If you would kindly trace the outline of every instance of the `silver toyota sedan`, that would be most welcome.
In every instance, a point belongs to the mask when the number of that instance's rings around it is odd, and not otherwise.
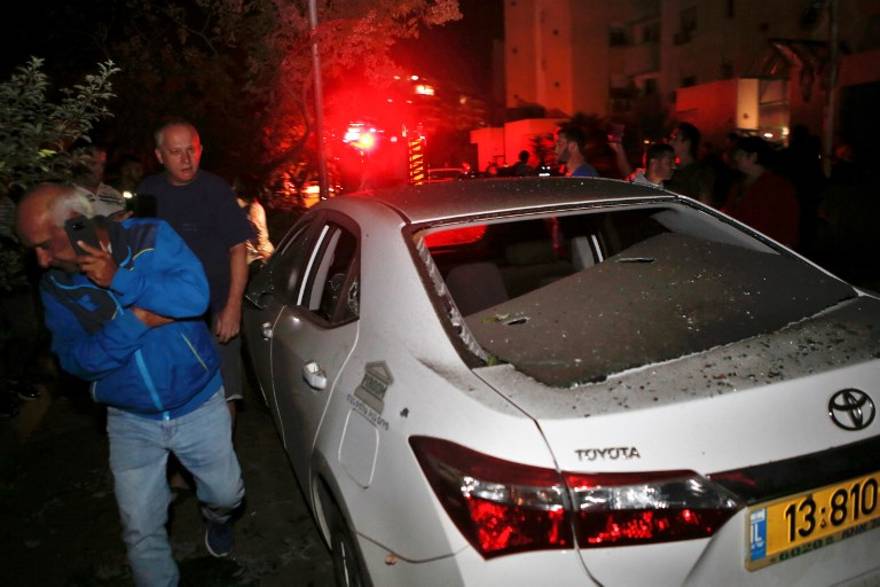
[[[295,474],[331,551],[340,585],[819,585],[880,583],[880,422],[875,415],[880,396],[880,302],[741,223],[683,196],[613,180],[550,178],[442,183],[334,198],[310,210],[291,229],[266,267],[250,282],[243,323],[250,357]]]

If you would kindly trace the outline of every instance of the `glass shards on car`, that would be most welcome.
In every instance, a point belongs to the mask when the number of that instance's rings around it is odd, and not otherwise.
[[[681,204],[641,205],[549,216],[494,221],[484,224],[422,230],[421,246],[431,254],[424,259],[436,267],[453,302],[450,318],[459,324],[464,340],[474,340],[473,349],[491,364],[503,362],[547,386],[564,387],[603,380],[610,375],[644,365],[666,361],[776,330],[856,295],[849,286],[797,258],[700,211]]]

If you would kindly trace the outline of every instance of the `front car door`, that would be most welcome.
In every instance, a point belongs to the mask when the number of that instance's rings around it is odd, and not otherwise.
[[[243,328],[247,351],[259,385],[259,390],[271,412],[283,437],[283,427],[272,381],[271,343],[274,326],[287,302],[296,296],[311,249],[317,236],[316,230],[319,225],[319,215],[310,212],[295,224],[278,246],[276,252],[264,268],[250,280],[245,297]]]
[[[316,437],[337,380],[356,343],[358,331],[360,268],[359,230],[351,220],[341,215],[328,213],[321,221],[305,259],[305,267],[294,291],[289,292],[288,300],[275,321],[271,335],[271,366],[275,397],[278,404],[285,445],[297,476],[304,488],[308,488],[310,461]]]

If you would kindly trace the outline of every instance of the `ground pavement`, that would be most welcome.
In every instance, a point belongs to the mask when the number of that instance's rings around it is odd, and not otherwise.
[[[103,410],[91,403],[85,390],[67,392],[60,385],[45,387],[40,399],[23,403],[19,417],[0,422],[0,556],[0,586],[111,586],[132,584],[120,535],[121,530],[113,493]],[[266,585],[326,586],[333,583],[331,562],[298,489],[270,417],[253,394],[246,395],[246,409],[239,412],[236,439],[247,491],[247,507],[236,527],[236,547],[230,559],[213,559],[205,549],[197,499],[192,494],[182,494],[172,506],[171,536],[175,556],[181,567],[182,585],[213,586]]]

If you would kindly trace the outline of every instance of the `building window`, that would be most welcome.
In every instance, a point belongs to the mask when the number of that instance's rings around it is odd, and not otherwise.
[[[734,78],[734,68],[733,63],[726,59],[723,59],[720,66],[720,75],[721,79],[730,79]]]
[[[690,42],[695,34],[697,29],[697,11],[696,6],[692,6],[685,9],[680,12],[680,25],[679,30],[674,36],[674,42],[678,45]]]
[[[612,26],[609,30],[609,45],[613,47],[616,46],[624,46],[628,45],[628,41],[626,31],[621,27],[616,26]]]
[[[880,14],[874,14],[869,19],[866,25],[865,33],[861,42],[860,47],[862,51],[867,51],[873,49],[880,48]]]
[[[645,25],[642,30],[642,43],[658,43],[660,40],[660,22],[656,21]]]

